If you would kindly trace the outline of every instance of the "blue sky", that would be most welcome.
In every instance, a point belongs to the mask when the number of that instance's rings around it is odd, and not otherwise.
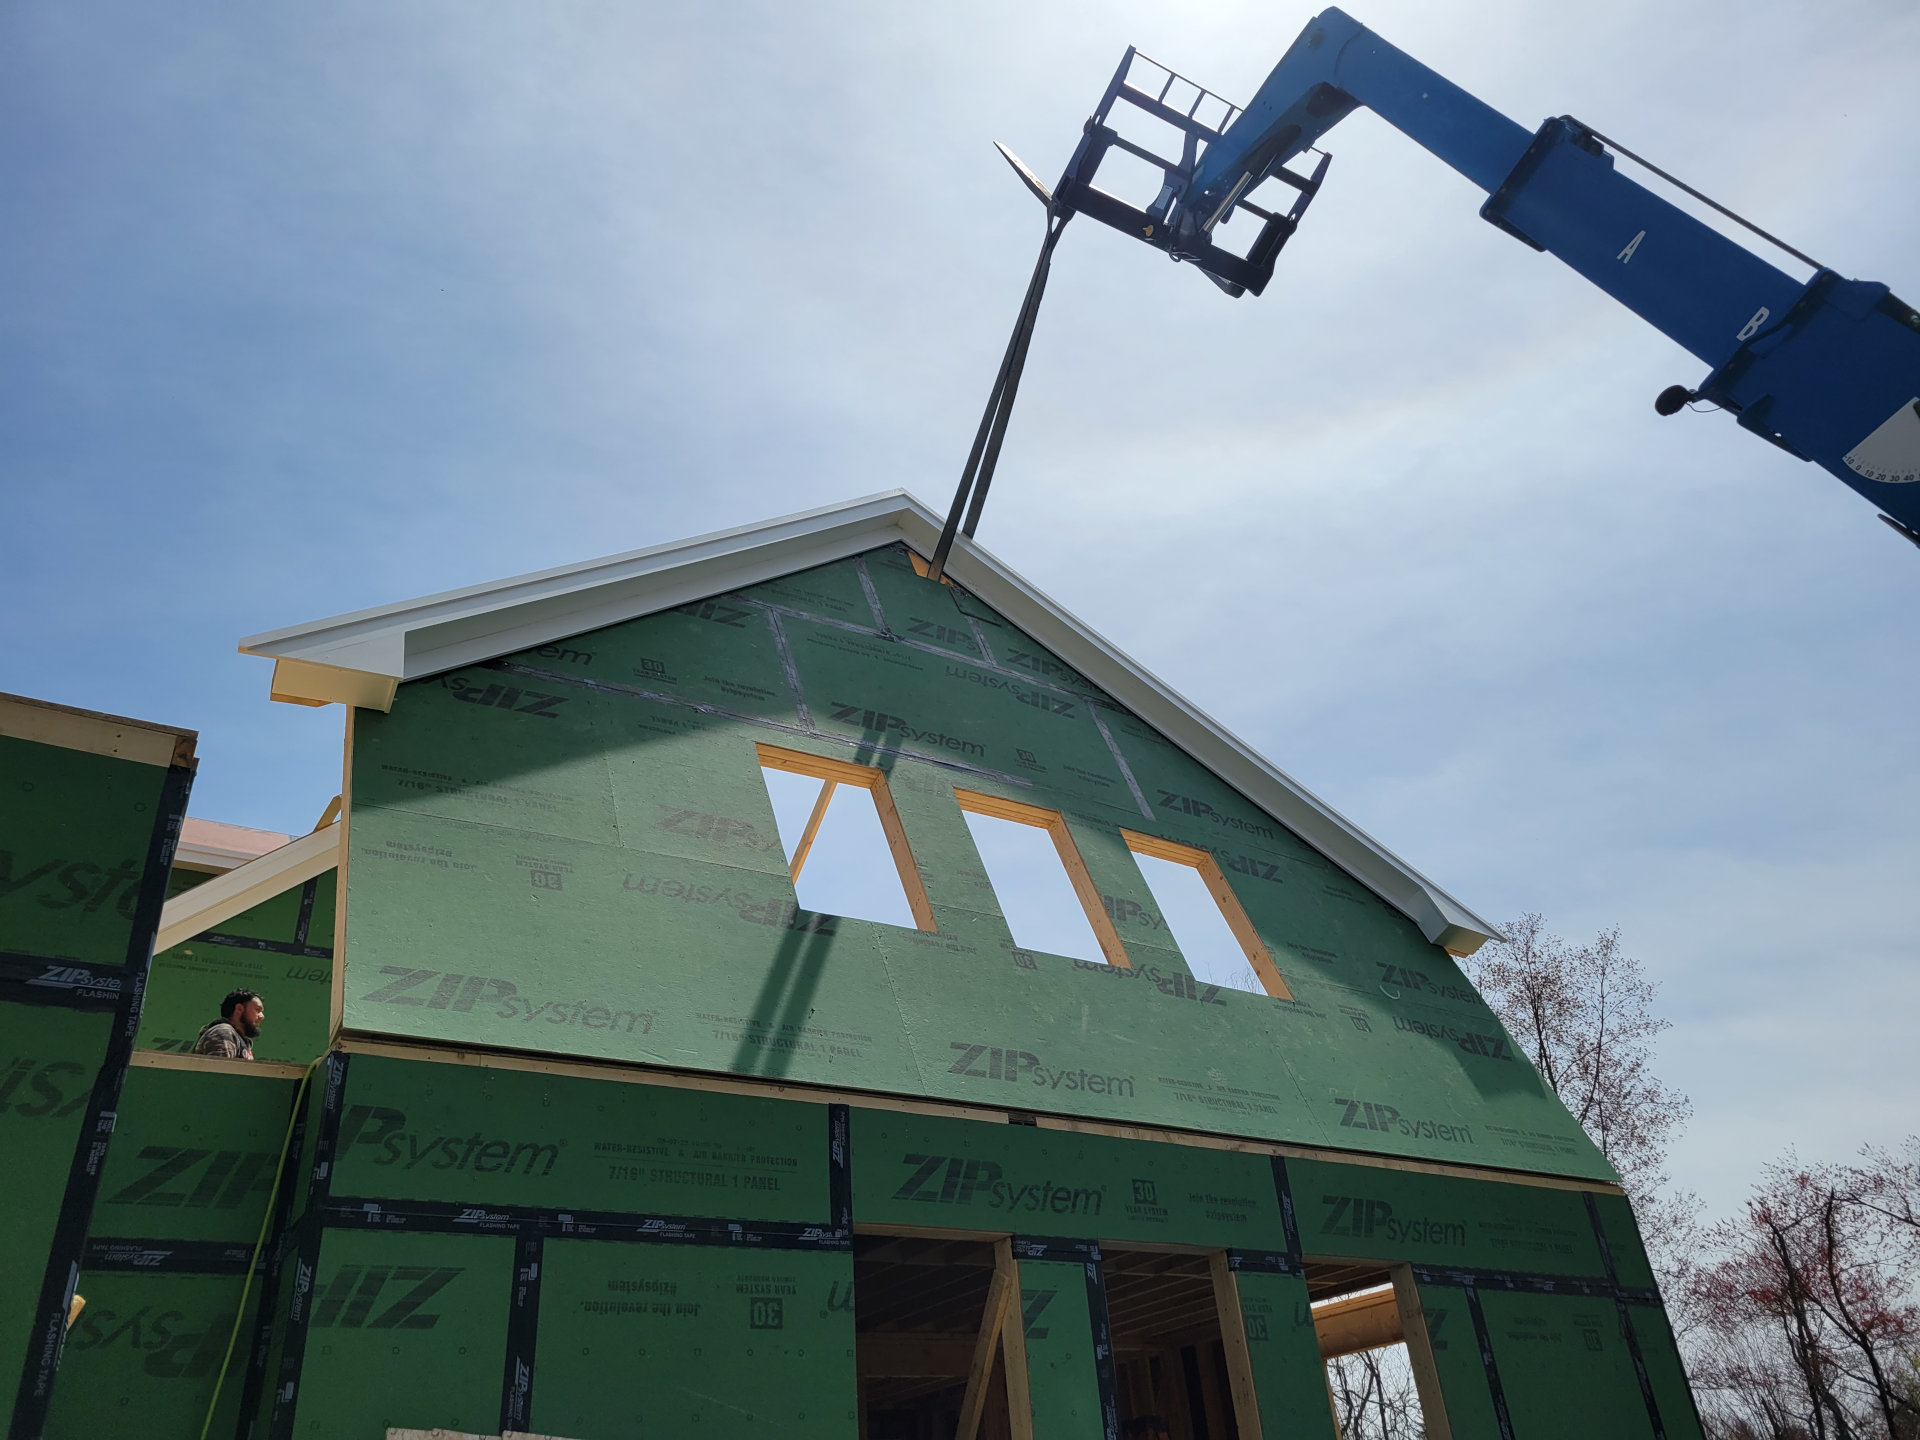
[[[379,5],[353,0],[320,8],[13,4],[0,19],[0,687],[201,730],[198,814],[274,829],[306,828],[337,788],[339,713],[268,704],[266,664],[234,653],[241,634],[904,486],[941,505],[952,488],[1038,239],[1039,212],[989,146],[1002,139],[1050,178],[1129,42],[1236,100],[1248,97],[1311,10],[1268,4]],[[1537,909],[1573,936],[1616,922],[1666,988],[1666,1071],[1699,1111],[1674,1170],[1721,1211],[1783,1146],[1830,1156],[1910,1129],[1919,1079],[1920,813],[1912,626],[1920,559],[1848,491],[1711,416],[1654,417],[1652,395],[1702,368],[1656,333],[1476,217],[1480,194],[1365,113],[1334,131],[1331,179],[1264,298],[1229,301],[1193,273],[1082,220],[1065,237],[982,541],[1345,813],[1486,915]],[[1354,3],[1361,19],[1526,125],[1569,111],[1652,156],[1832,265],[1916,299],[1919,13],[1903,3]]]

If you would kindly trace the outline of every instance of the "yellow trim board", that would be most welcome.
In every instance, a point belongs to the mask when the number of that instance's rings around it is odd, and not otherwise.
[[[0,736],[167,768],[176,765],[192,767],[198,733],[0,692]]]
[[[383,711],[390,711],[397,689],[399,678],[295,659],[281,658],[276,660],[270,691],[270,700],[316,707],[334,703]]]

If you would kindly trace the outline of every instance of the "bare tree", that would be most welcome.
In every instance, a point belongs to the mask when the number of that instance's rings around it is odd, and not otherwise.
[[[1671,1191],[1665,1166],[1667,1151],[1692,1113],[1688,1098],[1664,1084],[1654,1072],[1654,1044],[1671,1023],[1656,1013],[1657,986],[1621,946],[1618,928],[1606,929],[1588,943],[1575,945],[1549,932],[1539,914],[1526,913],[1504,927],[1506,939],[1488,943],[1462,966],[1498,1018],[1613,1167],[1631,1197],[1655,1267],[1670,1293],[1683,1294],[1697,1235],[1697,1198]],[[1688,1316],[1674,1316],[1684,1329]]]
[[[1340,1435],[1346,1440],[1423,1440],[1425,1429],[1405,1345],[1396,1345],[1342,1356],[1328,1362],[1329,1385]]]
[[[1714,1228],[1708,1236],[1715,1258],[1697,1270],[1690,1283],[1702,1323],[1693,1338],[1695,1381],[1718,1434],[1767,1436],[1771,1440],[1855,1440],[1868,1436],[1905,1440],[1920,1435],[1920,1234],[1913,1225],[1920,1175],[1890,1151],[1867,1149],[1858,1165],[1802,1165],[1791,1155],[1767,1168],[1741,1215]]]

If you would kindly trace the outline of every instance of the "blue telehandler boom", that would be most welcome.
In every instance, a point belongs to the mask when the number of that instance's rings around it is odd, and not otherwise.
[[[1697,386],[1671,385],[1654,402],[1664,416],[1698,400],[1728,411],[1741,427],[1830,472],[1879,508],[1886,523],[1920,546],[1920,315],[1878,282],[1845,279],[1569,116],[1554,117],[1530,132],[1332,7],[1311,19],[1246,107],[1238,108],[1130,48],[1057,184],[1050,191],[1007,151],[1022,180],[1049,206],[1047,237],[934,563],[937,574],[957,528],[972,535],[998,454],[1054,247],[1067,220],[1082,213],[1193,265],[1231,296],[1263,292],[1279,253],[1324,183],[1330,158],[1316,143],[1354,108],[1368,108],[1488,193],[1480,216],[1526,245],[1553,255],[1689,351],[1709,370]],[[1814,271],[1804,283],[1619,171],[1615,155],[1643,166]],[[1143,210],[1094,184],[1102,160],[1117,149],[1160,170],[1165,183]],[[1179,156],[1158,154],[1122,135],[1112,122],[1121,103],[1171,126],[1181,136]],[[1237,254],[1218,240],[1219,228],[1240,212],[1261,222],[1252,244]],[[1254,203],[1253,192],[1270,179],[1294,192],[1285,213]],[[1288,163],[1311,152],[1319,158],[1305,174]]]

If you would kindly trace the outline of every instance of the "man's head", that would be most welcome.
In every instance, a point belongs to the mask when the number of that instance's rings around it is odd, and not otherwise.
[[[247,989],[240,989],[229,993],[222,1004],[221,1011],[222,1019],[233,1026],[241,1035],[249,1039],[257,1037],[264,1019],[264,1003],[257,993]]]

